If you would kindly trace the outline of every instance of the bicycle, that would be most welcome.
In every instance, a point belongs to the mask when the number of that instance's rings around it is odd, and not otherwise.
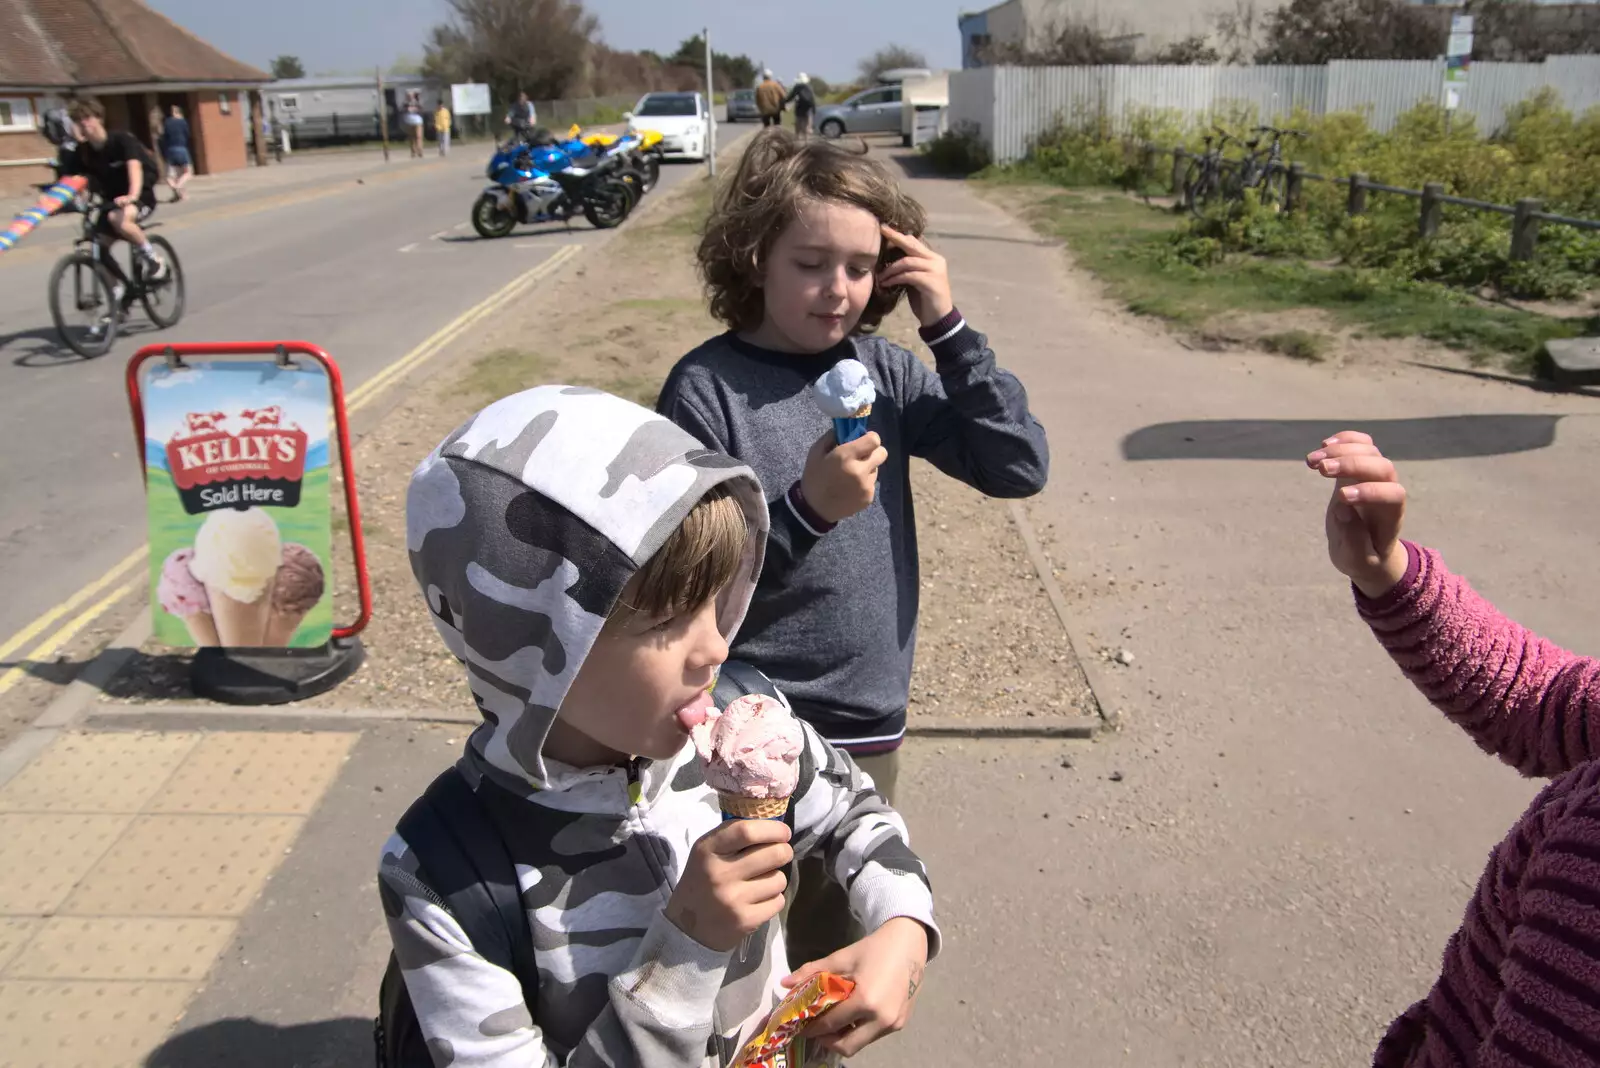
[[[1257,188],[1259,203],[1270,210],[1282,211],[1287,203],[1287,168],[1283,160],[1282,142],[1285,137],[1305,138],[1305,134],[1299,131],[1259,125],[1252,132],[1256,134],[1272,134],[1272,141],[1267,151],[1260,150],[1261,137],[1245,142],[1250,153],[1240,164],[1238,180],[1234,188],[1229,191],[1231,198],[1243,199],[1244,189]]]
[[[82,232],[72,251],[55,264],[49,279],[49,302],[54,324],[64,343],[81,357],[95,359],[109,351],[134,301],[141,301],[149,318],[159,328],[170,328],[180,322],[185,308],[186,292],[182,268],[173,246],[161,235],[149,238],[169,268],[163,279],[147,279],[145,264],[138,255],[131,256],[133,270],[131,278],[111,254],[110,242],[99,230],[99,219],[107,207],[102,197],[80,198],[65,210],[83,214]],[[69,324],[68,313],[76,313],[84,321]],[[141,224],[147,231],[160,224]]]
[[[1202,216],[1217,196],[1225,192],[1224,185],[1223,150],[1233,138],[1220,128],[1214,128],[1214,135],[1204,135],[1205,151],[1190,163],[1183,182],[1184,205],[1196,217]]]

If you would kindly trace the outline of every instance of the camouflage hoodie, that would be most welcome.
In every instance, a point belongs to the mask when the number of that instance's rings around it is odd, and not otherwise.
[[[383,846],[379,885],[395,951],[436,1064],[501,1068],[563,1065],[656,1068],[726,1065],[776,1000],[787,964],[780,925],[769,922],[744,960],[700,945],[667,920],[663,912],[693,843],[721,821],[715,795],[704,783],[690,744],[669,761],[632,760],[626,767],[568,768],[540,752],[556,711],[628,579],[660,548],[709,488],[725,483],[743,505],[753,535],[742,569],[719,604],[719,623],[730,639],[744,615],[761,563],[768,525],[763,493],[750,470],[645,409],[587,388],[547,386],[502,399],[452,434],[415,470],[407,498],[407,537],[412,566],[438,631],[465,668],[484,722],[472,733],[459,765],[484,800],[517,864],[540,972],[538,1002],[530,1013],[515,977],[477,954],[397,834]],[[935,929],[925,868],[909,848],[903,822],[853,763],[805,728],[818,774],[796,790],[794,845],[797,855],[822,854],[869,931],[894,916],[910,916]]]

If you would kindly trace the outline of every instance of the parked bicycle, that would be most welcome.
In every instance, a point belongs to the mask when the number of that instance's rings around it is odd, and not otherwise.
[[[1235,180],[1228,190],[1229,198],[1242,200],[1245,189],[1256,189],[1259,204],[1273,211],[1282,211],[1287,204],[1287,166],[1284,161],[1282,144],[1285,137],[1304,138],[1305,134],[1299,131],[1262,125],[1251,131],[1258,136],[1246,142],[1245,146],[1249,151],[1238,167]],[[1266,149],[1260,149],[1262,134],[1272,134],[1271,145]]]
[[[131,277],[114,258],[111,241],[99,233],[99,219],[109,207],[100,197],[80,198],[65,210],[83,214],[82,232],[71,251],[54,266],[49,279],[49,303],[54,324],[65,345],[84,358],[96,358],[109,351],[133,303],[141,301],[149,318],[158,328],[170,328],[178,323],[185,309],[185,286],[182,268],[173,246],[162,236],[149,236],[169,270],[161,279],[148,278],[146,265],[139,256],[131,256]],[[146,232],[160,224],[143,224]]]
[[[1223,152],[1227,144],[1236,139],[1220,128],[1214,128],[1214,133],[1203,137],[1205,151],[1191,162],[1183,182],[1184,206],[1197,217],[1203,215],[1207,209],[1225,190],[1226,175]]]

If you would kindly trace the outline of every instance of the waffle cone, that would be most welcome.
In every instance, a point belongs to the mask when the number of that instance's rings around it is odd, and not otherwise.
[[[287,612],[275,610],[268,616],[264,637],[264,645],[271,647],[286,647],[308,612]]]
[[[207,587],[213,618],[221,646],[231,648],[260,648],[263,644],[268,615],[271,609],[269,594],[265,590],[254,602],[242,602],[217,589]]]
[[[772,819],[782,817],[787,810],[789,798],[785,797],[775,798],[754,798],[718,791],[720,808],[725,815],[745,819]]]
[[[873,405],[870,402],[859,407],[852,417],[857,418],[867,418],[871,413]]]
[[[221,644],[217,629],[212,616],[209,612],[199,612],[183,618],[196,646],[201,647],[215,647]]]

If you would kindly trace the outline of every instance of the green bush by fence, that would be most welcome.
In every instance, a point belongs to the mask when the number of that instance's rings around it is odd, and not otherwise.
[[[1447,206],[1437,233],[1426,240],[1419,235],[1417,202],[1375,193],[1366,214],[1351,217],[1346,210],[1347,189],[1330,183],[1306,182],[1302,207],[1290,216],[1263,208],[1252,199],[1220,206],[1175,235],[1163,255],[1200,267],[1237,253],[1339,260],[1351,266],[1375,269],[1398,278],[1472,288],[1489,286],[1510,297],[1569,298],[1600,286],[1600,235],[1546,223],[1533,259],[1519,262],[1510,258],[1510,219]],[[1424,103],[1404,115],[1387,135],[1374,132],[1361,114],[1295,115],[1287,124],[1308,136],[1285,142],[1285,157],[1328,176],[1362,173],[1383,184],[1416,189],[1439,182],[1447,194],[1507,205],[1528,196],[1542,197],[1546,211],[1578,217],[1600,218],[1600,107],[1576,116],[1546,90],[1513,109],[1504,128],[1493,138],[1481,137],[1470,117],[1454,118],[1437,105]],[[996,175],[1070,186],[1106,185],[1147,192],[1167,192],[1171,169],[1149,171],[1144,145],[1180,146],[1197,155],[1214,124],[1244,141],[1257,116],[1242,110],[1199,125],[1167,112],[1140,113],[1121,131],[1097,116],[1072,116],[1038,140],[1028,158]]]

